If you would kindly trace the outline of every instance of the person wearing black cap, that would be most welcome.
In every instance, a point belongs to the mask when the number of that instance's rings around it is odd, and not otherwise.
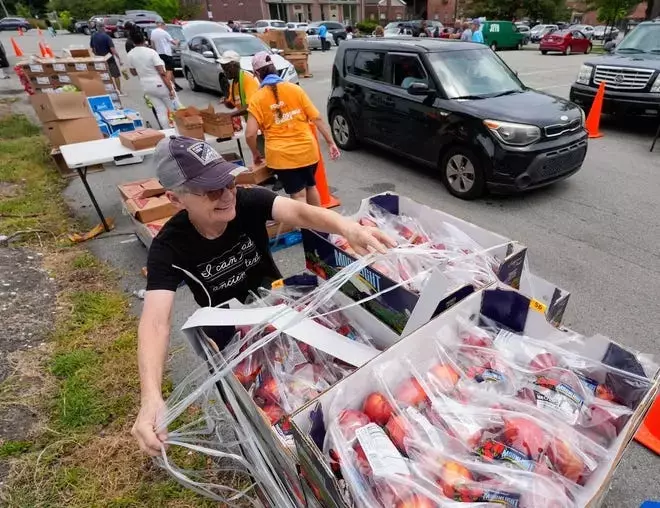
[[[162,376],[168,350],[171,314],[176,290],[181,282],[186,281],[198,305],[214,307],[234,297],[243,301],[250,292],[281,277],[270,253],[265,222],[272,219],[293,226],[343,235],[358,254],[364,254],[376,250],[382,252],[395,245],[392,240],[376,228],[365,227],[332,211],[280,196],[264,188],[236,188],[235,177],[246,169],[226,161],[206,142],[186,137],[172,136],[159,142],[154,155],[158,178],[167,191],[167,196],[181,210],[166,223],[153,241],[148,254],[147,271],[147,287],[138,333],[138,361],[140,370],[142,405],[132,431],[142,450],[152,455],[159,455],[165,434],[156,435],[155,428],[165,408],[161,390]],[[222,350],[231,337],[216,337],[207,332]]]

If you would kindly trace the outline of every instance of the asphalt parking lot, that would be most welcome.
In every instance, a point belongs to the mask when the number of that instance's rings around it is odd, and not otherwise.
[[[618,118],[605,118],[602,124],[603,138],[590,141],[588,155],[582,170],[569,179],[545,189],[514,197],[491,197],[470,203],[453,198],[443,187],[434,172],[370,148],[344,153],[339,161],[326,164],[329,181],[347,213],[356,210],[361,199],[378,192],[394,191],[527,244],[532,271],[572,292],[565,325],[587,334],[602,333],[636,349],[660,356],[658,341],[660,322],[657,303],[660,293],[660,151],[648,153],[656,122],[633,120],[622,125]],[[149,159],[144,164],[119,168],[109,167],[105,171],[88,176],[103,210],[118,221],[116,232],[88,243],[95,253],[112,263],[122,275],[125,288],[130,292],[145,286],[139,269],[145,264],[146,250],[128,234],[131,224],[121,214],[116,183],[155,174]],[[639,506],[646,499],[660,498],[660,458],[633,443],[614,477],[605,506],[613,508]],[[529,49],[499,53],[526,85],[565,98],[585,55],[547,55]],[[309,59],[313,78],[302,79],[302,85],[322,112],[330,90],[330,72],[335,50],[326,53],[314,52]],[[92,221],[96,218],[79,180],[72,180],[65,193],[75,213]],[[175,381],[182,378],[194,362],[178,336],[174,338],[171,365]],[[276,259],[287,275],[303,269],[302,249],[293,248],[278,252]],[[140,109],[145,117],[155,123],[151,112],[146,109],[136,78],[125,83],[125,105]],[[192,93],[181,76],[178,81],[185,89],[179,96],[184,105],[204,106],[219,99],[215,93]],[[179,326],[195,307],[189,294],[179,292],[174,326]],[[87,45],[88,38],[81,35],[61,35],[49,41],[54,50],[74,44]],[[35,51],[37,38],[33,31],[17,39],[25,53]],[[9,33],[2,33],[0,39],[10,54]],[[0,90],[18,86],[13,83],[0,83]],[[123,55],[123,39],[117,42]]]

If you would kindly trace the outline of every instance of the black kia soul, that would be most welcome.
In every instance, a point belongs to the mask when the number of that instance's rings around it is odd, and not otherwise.
[[[354,40],[342,42],[337,51],[332,76],[332,91],[328,103],[328,114],[335,142],[345,150],[353,149],[362,141],[373,143],[425,164],[440,168],[441,176],[449,192],[460,198],[471,199],[481,196],[487,189],[503,191],[521,191],[546,185],[568,177],[580,169],[587,151],[587,136],[584,126],[584,113],[578,106],[566,100],[527,88],[498,56],[484,45],[454,41],[397,39],[375,40]]]

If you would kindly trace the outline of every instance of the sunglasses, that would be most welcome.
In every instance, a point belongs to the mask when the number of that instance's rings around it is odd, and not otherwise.
[[[188,188],[187,191],[190,194],[211,199],[218,197],[222,197],[226,191],[232,191],[236,189],[236,181],[234,180],[229,184],[225,188],[207,191],[204,191],[196,189],[192,189]]]

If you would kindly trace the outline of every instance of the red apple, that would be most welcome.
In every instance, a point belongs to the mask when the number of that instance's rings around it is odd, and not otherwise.
[[[440,389],[444,392],[451,391],[458,382],[459,378],[459,375],[453,367],[448,364],[438,363],[429,370],[429,373],[436,382],[440,385]]]
[[[545,450],[548,444],[548,438],[544,430],[531,420],[525,418],[517,417],[518,418],[505,419],[502,433],[502,437],[506,444],[527,455],[536,461]]]
[[[366,455],[362,447],[359,443],[356,443],[353,448],[355,453],[355,465],[362,475],[367,476],[371,476],[372,470]]]
[[[343,409],[338,416],[338,422],[343,436],[349,443],[352,442],[355,437],[356,430],[366,425],[371,421],[365,413],[356,410],[348,409]]]
[[[384,395],[377,392],[372,392],[365,400],[363,406],[363,413],[373,422],[381,426],[386,424],[390,417],[393,411],[392,407]]]
[[[280,421],[285,415],[284,410],[279,406],[275,404],[266,404],[262,409],[270,421],[271,425],[273,425]]]
[[[403,416],[393,415],[386,424],[386,431],[394,445],[403,453],[405,453],[405,440],[409,432],[409,427],[407,422]]]
[[[250,358],[246,358],[235,367],[234,374],[240,383],[247,388],[251,386],[262,369],[262,365],[258,362]]]
[[[551,353],[545,352],[537,355],[532,359],[529,365],[530,369],[536,371],[558,366],[560,361]]]
[[[278,404],[280,400],[280,394],[278,384],[275,378],[269,375],[262,383],[256,391],[255,396],[259,398],[268,403]]]
[[[465,345],[481,347],[490,347],[492,342],[489,337],[485,336],[481,336],[468,332],[464,332],[466,333],[461,334],[461,339]]]
[[[561,439],[555,438],[551,446],[548,447],[548,458],[556,470],[564,477],[576,483],[580,481],[581,477],[585,471],[585,464],[578,454],[571,448],[571,446]]]
[[[409,378],[401,383],[394,394],[396,400],[411,406],[418,406],[428,400],[426,393],[416,378]]]
[[[596,387],[595,394],[596,397],[607,401],[613,401],[615,397],[613,392],[608,386],[603,384],[600,384]]]
[[[436,508],[436,503],[427,497],[420,494],[414,494],[412,496],[400,501],[396,504],[395,508]]]
[[[446,462],[441,469],[438,482],[445,496],[451,499],[455,499],[456,490],[466,483],[473,481],[473,477],[469,470],[457,462]]]

